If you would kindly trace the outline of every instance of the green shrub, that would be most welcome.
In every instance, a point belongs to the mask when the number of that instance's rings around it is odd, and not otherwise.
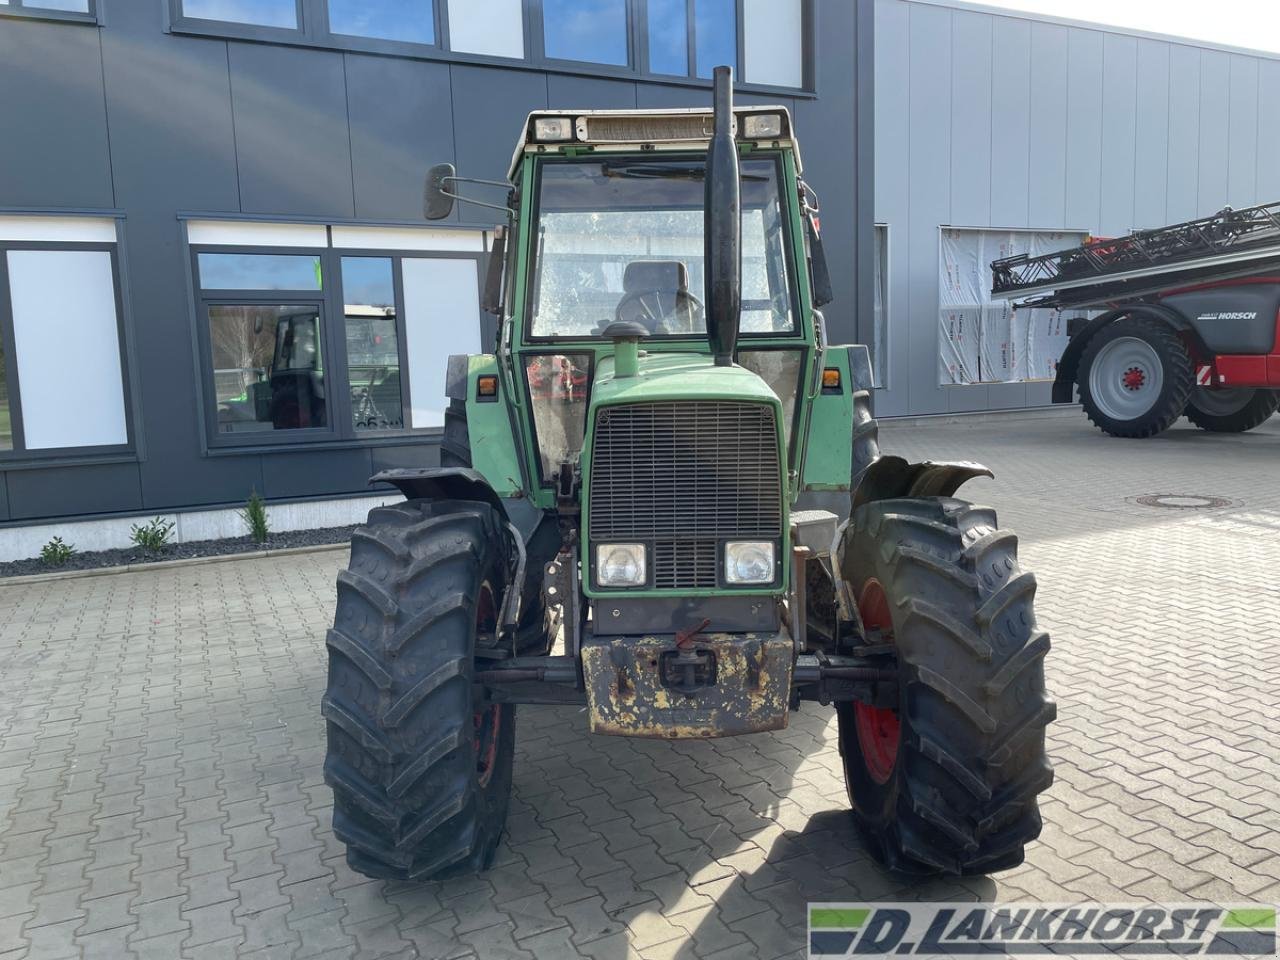
[[[240,516],[248,528],[250,537],[257,543],[262,544],[268,540],[269,526],[265,500],[253,489],[244,509],[240,512]]]
[[[171,541],[171,535],[175,525],[175,521],[167,521],[157,516],[147,523],[142,525],[134,524],[131,529],[131,540],[139,547],[148,551],[156,551],[168,545]]]
[[[54,566],[60,566],[72,557],[76,552],[74,545],[65,543],[60,536],[55,536],[42,547],[40,555],[42,562]]]

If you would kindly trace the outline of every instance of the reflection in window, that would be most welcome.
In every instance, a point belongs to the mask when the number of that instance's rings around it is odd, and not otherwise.
[[[745,350],[738,353],[738,361],[740,365],[760,376],[769,386],[781,402],[783,407],[784,441],[789,449],[791,432],[800,385],[802,352],[797,350]]]
[[[329,27],[331,33],[423,44],[435,44],[435,35],[432,0],[329,0]]]
[[[710,79],[714,66],[727,65],[733,67],[737,76],[737,29],[736,0],[695,0],[695,48],[697,76]]]
[[[319,256],[201,253],[199,259],[200,286],[206,289],[237,290],[321,290],[321,266]]]
[[[353,425],[357,431],[399,429],[404,426],[404,416],[392,263],[391,258],[345,257],[342,261],[346,347]]]
[[[298,25],[296,0],[182,0],[182,12],[187,17],[245,24],[296,29]]]
[[[81,13],[89,13],[89,0],[25,0],[22,6],[29,9],[39,9]]]
[[[546,56],[550,58],[620,65],[625,66],[628,62],[626,0],[543,0],[544,43]]]
[[[319,307],[312,305],[234,305],[215,304],[209,306],[209,330],[214,379],[217,430],[223,434],[322,427],[328,423],[321,341],[322,335]]]
[[[563,462],[576,462],[583,446],[591,354],[535,355],[527,359],[526,372],[544,481],[553,481]]]
[[[3,343],[0,341],[0,450],[13,450],[13,439],[11,417],[11,410],[8,391],[7,375]]]
[[[648,0],[648,43],[649,71],[653,73],[683,76],[688,76],[688,19],[687,0]]]
[[[633,320],[646,326],[651,336],[705,335],[705,320],[700,302],[704,296],[704,179],[701,161],[604,161],[547,164],[540,173],[539,194],[541,240],[533,277],[532,334],[536,337],[595,337],[613,320]],[[795,329],[788,269],[786,231],[779,194],[777,161],[751,158],[741,163],[742,255],[742,334],[788,334]]]

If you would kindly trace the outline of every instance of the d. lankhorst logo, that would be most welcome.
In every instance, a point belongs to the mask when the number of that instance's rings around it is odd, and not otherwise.
[[[1062,957],[1107,954],[1204,955],[1250,957],[1277,957],[1275,904],[1218,905],[1206,903],[1044,904],[1022,903],[986,904],[964,903],[869,903],[865,904],[810,904],[808,952],[811,958],[889,956],[932,956],[1049,955]]]

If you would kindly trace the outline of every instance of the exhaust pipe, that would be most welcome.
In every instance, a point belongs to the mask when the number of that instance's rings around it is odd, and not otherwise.
[[[732,68],[718,65],[713,72],[714,126],[706,163],[704,223],[704,254],[708,333],[712,353],[718,366],[733,366],[741,316],[741,233],[739,160],[733,130],[733,103]]]

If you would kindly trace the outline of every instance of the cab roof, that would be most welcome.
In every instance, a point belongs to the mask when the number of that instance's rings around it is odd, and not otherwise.
[[[525,153],[541,148],[559,150],[566,147],[591,146],[598,152],[632,151],[638,148],[667,151],[674,150],[705,149],[711,138],[714,112],[709,108],[694,108],[622,110],[538,110],[529,114],[514,152],[507,179],[513,180]],[[800,155],[789,110],[781,105],[751,106],[734,108],[736,139],[764,146],[789,148],[795,157],[797,173],[801,171]],[[780,116],[780,133],[775,136],[746,136],[747,117],[758,116]],[[568,136],[540,139],[535,132],[536,120],[568,119]]]

